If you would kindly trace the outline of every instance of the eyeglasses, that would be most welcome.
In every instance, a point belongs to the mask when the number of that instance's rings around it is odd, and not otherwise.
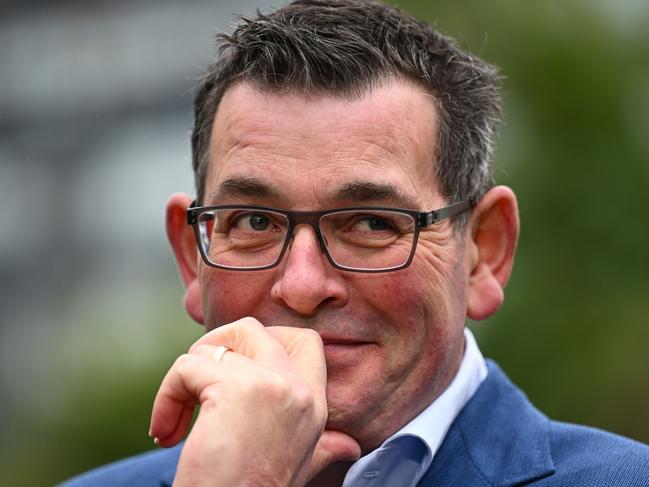
[[[466,200],[431,212],[419,212],[414,210],[372,207],[361,207],[334,209],[318,211],[291,211],[257,206],[235,205],[195,207],[193,202],[187,212],[187,223],[193,226],[199,250],[205,263],[215,268],[244,271],[270,269],[280,263],[298,225],[309,225],[314,229],[322,250],[333,267],[341,270],[359,272],[387,272],[402,269],[411,264],[421,229],[466,211],[470,206]]]

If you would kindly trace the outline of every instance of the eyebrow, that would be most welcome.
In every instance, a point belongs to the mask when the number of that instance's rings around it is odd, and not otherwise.
[[[398,206],[404,208],[417,208],[417,202],[405,194],[395,185],[388,183],[379,183],[367,181],[353,181],[345,184],[329,193],[328,198],[331,202],[340,201],[349,201],[357,204],[370,203],[380,203]],[[225,201],[245,197],[280,200],[283,195],[281,191],[259,178],[248,176],[236,176],[224,180],[210,196],[210,201]]]
[[[378,183],[367,181],[352,181],[335,190],[331,194],[332,200],[347,200],[359,203],[376,202],[384,202],[398,205],[405,208],[414,208],[417,206],[415,201],[410,197],[403,193],[399,188],[392,184],[386,183]]]
[[[210,196],[212,201],[219,200],[226,200],[231,198],[242,197],[273,198],[277,199],[281,197],[280,191],[270,185],[259,178],[246,176],[236,176],[223,181],[218,187]]]

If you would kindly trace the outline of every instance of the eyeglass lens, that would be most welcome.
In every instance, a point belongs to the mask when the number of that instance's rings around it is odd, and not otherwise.
[[[388,269],[401,266],[408,261],[413,247],[415,221],[409,214],[392,211],[370,211],[346,210],[323,215],[319,221],[319,229],[330,257],[337,265],[352,269]],[[198,218],[199,236],[204,253],[213,264],[234,268],[252,268],[269,266],[277,261],[288,237],[289,221],[286,215],[268,210],[232,209],[205,210]]]

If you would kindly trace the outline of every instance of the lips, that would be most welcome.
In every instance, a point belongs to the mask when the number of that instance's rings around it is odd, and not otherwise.
[[[367,345],[373,343],[369,341],[358,338],[343,337],[321,333],[320,335],[324,345],[327,346],[333,345],[348,346],[354,346]]]
[[[353,346],[366,345],[372,343],[370,342],[357,340],[347,339],[338,339],[334,338],[330,339],[323,339],[323,344],[326,346],[330,346],[334,345],[339,346]]]
[[[361,340],[337,337],[323,337],[325,360],[330,371],[336,368],[356,366],[361,361],[363,356],[372,350],[376,345],[375,343]]]

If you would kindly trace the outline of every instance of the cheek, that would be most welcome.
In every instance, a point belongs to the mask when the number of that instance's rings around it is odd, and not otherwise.
[[[257,272],[254,277],[245,272],[228,272],[210,268],[203,270],[200,276],[205,325],[207,331],[247,316],[255,316],[255,312],[262,300],[268,297],[269,284],[262,272]]]
[[[386,314],[401,318],[400,322],[407,326],[407,321],[414,320],[420,322],[424,314],[428,314],[434,309],[442,312],[448,296],[455,288],[446,275],[439,272],[427,263],[414,261],[411,266],[401,271],[388,274],[374,280],[369,279],[362,282],[362,290],[359,291],[374,308],[382,310]]]
[[[391,350],[391,362],[397,373],[396,379],[404,379],[397,374],[406,373],[409,378],[405,381],[410,389],[427,388],[438,380],[431,380],[439,375],[444,376],[456,362],[457,356],[463,345],[463,330],[466,316],[464,277],[461,265],[455,265],[450,261],[448,266],[443,269],[420,260],[401,273],[395,273],[394,277],[382,286],[382,296],[376,295],[378,306],[382,306],[391,313],[394,325],[392,338],[394,346]]]
[[[460,323],[464,325],[466,313],[467,288],[468,284],[465,269],[464,254],[461,247],[448,244],[444,247],[427,244],[422,245],[422,253],[413,261],[413,266],[417,271],[417,279],[427,284],[427,290],[423,298],[427,304],[427,308],[436,315],[443,317],[449,326]]]
[[[364,301],[366,306],[372,310],[371,315],[382,324],[375,327],[383,336],[383,340],[392,342],[392,344],[421,340],[424,336],[428,327],[426,317],[428,304],[432,291],[429,284],[422,280],[414,267],[410,267],[404,270],[383,275],[377,274],[357,281],[353,287],[357,295],[355,300],[352,295],[351,302]]]
[[[386,274],[362,275],[357,279],[353,286],[359,297],[371,304],[373,308],[383,310],[390,314],[400,314],[404,310],[413,309],[412,306],[419,302],[423,294],[422,284],[416,281],[417,278],[411,267],[404,270]]]
[[[382,329],[384,348],[387,361],[394,365],[398,362],[405,367],[420,361],[431,364],[436,364],[447,351],[445,345],[462,333],[466,315],[466,304],[463,267],[449,256],[425,255],[415,259],[410,267],[402,271],[386,274],[381,277],[365,279],[355,286],[359,293],[367,300],[367,304],[377,312],[385,325]]]
[[[377,378],[381,385],[376,387],[392,391],[400,389],[406,398],[415,397],[430,390],[430,383],[436,383],[437,374],[443,374],[454,346],[455,335],[460,334],[463,327],[463,320],[456,326],[454,306],[450,305],[446,282],[441,282],[439,274],[429,270],[425,272],[413,262],[412,267],[377,278],[364,279],[354,287],[374,312],[376,337],[380,344],[380,354],[375,361],[366,360],[365,366],[369,369],[367,376]]]

